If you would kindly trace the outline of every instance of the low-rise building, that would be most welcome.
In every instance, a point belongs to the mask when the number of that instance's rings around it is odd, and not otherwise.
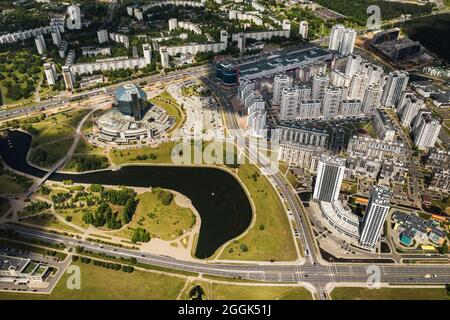
[[[412,245],[414,241],[423,242],[428,240],[437,245],[442,245],[446,239],[446,233],[438,227],[438,224],[431,219],[427,220],[413,213],[408,213],[396,210],[392,215],[392,220],[398,224],[397,230],[399,230],[400,242],[406,246]]]
[[[355,135],[350,138],[347,149],[347,152],[350,156],[353,155],[363,156],[377,158],[381,160],[404,161],[409,158],[409,150],[408,146],[401,142],[394,142],[381,140],[372,138],[366,135]]]

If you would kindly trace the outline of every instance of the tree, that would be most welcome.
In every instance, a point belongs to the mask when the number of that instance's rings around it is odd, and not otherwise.
[[[133,198],[129,198],[126,203],[124,207],[122,212],[122,216],[124,223],[128,223],[131,221],[134,214],[137,206],[138,200],[137,200]]]
[[[131,240],[133,243],[140,242],[146,242],[150,241],[150,235],[144,228],[138,227],[133,230],[133,234]]]
[[[173,194],[170,192],[166,190],[159,188],[154,188],[153,191],[153,193],[157,195],[158,199],[165,205],[169,205],[171,202],[173,198]]]
[[[439,253],[442,255],[446,255],[448,252],[448,247],[447,240],[445,240],[441,247],[438,248]]]

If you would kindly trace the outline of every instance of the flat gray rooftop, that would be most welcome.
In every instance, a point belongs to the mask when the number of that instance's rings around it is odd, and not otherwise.
[[[264,55],[255,60],[247,61],[236,65],[240,71],[240,75],[252,79],[263,76],[265,76],[297,68],[302,65],[312,64],[316,62],[320,62],[331,58],[332,54],[324,49],[308,45],[294,50],[287,51],[285,50],[274,53],[271,55]]]

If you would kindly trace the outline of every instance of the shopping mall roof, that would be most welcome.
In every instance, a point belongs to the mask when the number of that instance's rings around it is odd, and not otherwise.
[[[237,65],[240,71],[240,75],[252,79],[269,75],[297,68],[303,65],[312,64],[316,62],[321,62],[332,58],[332,54],[324,49],[308,45],[309,46],[303,46],[294,50],[283,50],[272,54],[268,56],[266,55],[262,55],[257,59],[250,60]]]

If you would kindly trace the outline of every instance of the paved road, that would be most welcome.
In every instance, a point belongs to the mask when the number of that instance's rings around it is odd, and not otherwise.
[[[135,250],[113,247],[76,239],[57,234],[49,233],[34,229],[29,229],[21,226],[5,224],[0,225],[0,229],[13,230],[23,237],[35,239],[54,244],[63,243],[67,246],[75,248],[79,246],[96,253],[102,253],[113,256],[127,258],[135,257],[138,262],[156,266],[178,270],[232,278],[273,282],[280,282],[293,283],[302,282],[322,288],[328,283],[366,283],[368,277],[367,272],[368,264],[343,264],[323,265],[319,264],[315,266],[310,264],[280,263],[213,263],[205,261],[194,262],[178,260],[167,256],[145,253]],[[441,284],[450,282],[450,268],[446,265],[420,265],[402,266],[391,264],[378,264],[380,272],[380,279],[382,283],[403,284]],[[431,277],[425,277],[428,273]]]

